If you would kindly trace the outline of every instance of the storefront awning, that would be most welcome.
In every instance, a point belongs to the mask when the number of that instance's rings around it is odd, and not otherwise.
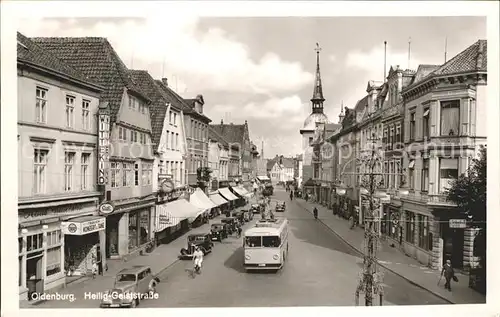
[[[174,201],[160,205],[156,205],[155,232],[159,232],[169,227],[175,226],[181,221],[185,219],[195,218],[204,211],[204,209],[196,207],[184,199],[179,199]]]
[[[229,188],[222,188],[218,190],[221,195],[227,200],[230,201],[237,200],[238,198],[230,192]]]
[[[68,235],[85,235],[91,233],[97,232],[106,229],[106,218],[97,216],[87,216],[75,218],[65,221],[61,223],[61,229],[63,234]]]
[[[193,205],[199,208],[206,209],[210,209],[216,207],[217,207],[205,194],[201,189],[197,188],[194,193],[190,195],[189,202]]]
[[[234,188],[233,188],[236,192],[237,193],[242,196],[245,196],[248,192],[245,188],[241,187],[236,187]]]
[[[267,176],[257,176],[257,179],[260,181],[270,181],[270,178]]]
[[[227,203],[228,201],[224,198],[218,193],[216,192],[217,193],[210,194],[210,199],[216,206],[220,206]]]

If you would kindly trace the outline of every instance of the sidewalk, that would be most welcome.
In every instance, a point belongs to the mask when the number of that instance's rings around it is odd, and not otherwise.
[[[98,292],[107,290],[113,285],[116,274],[124,268],[136,265],[147,265],[151,267],[153,274],[158,275],[179,261],[178,255],[181,248],[186,247],[187,241],[187,234],[208,233],[212,223],[220,222],[220,218],[225,216],[221,215],[212,219],[208,223],[196,228],[190,230],[181,236],[167,244],[162,244],[155,248],[153,252],[142,255],[133,256],[127,260],[120,259],[114,260],[107,259],[108,269],[103,275],[94,278],[85,276],[71,282],[61,289],[48,290],[47,293],[73,294],[78,298],[83,298],[85,292]],[[41,303],[44,301],[30,302],[26,300],[21,300],[19,308],[29,308]],[[236,210],[249,208],[247,206],[236,208]],[[168,278],[159,276],[162,282]]]
[[[392,272],[402,277],[411,283],[427,290],[435,295],[448,301],[453,304],[469,304],[486,303],[486,297],[479,293],[468,287],[469,276],[458,273],[456,274],[460,282],[452,282],[452,293],[444,289],[444,279],[437,285],[440,276],[440,272],[424,266],[414,259],[407,256],[397,248],[391,247],[389,241],[381,241],[381,247],[378,251],[377,256],[379,260],[379,265]],[[317,207],[319,220],[331,230],[345,242],[360,253],[362,253],[364,242],[364,228],[357,227],[351,230],[348,221],[333,214],[333,212],[325,207],[314,203],[307,203],[302,199],[296,199],[298,205],[312,213],[313,208]]]

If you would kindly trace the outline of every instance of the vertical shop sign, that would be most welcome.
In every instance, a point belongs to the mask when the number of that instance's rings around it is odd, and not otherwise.
[[[107,168],[109,160],[110,144],[109,138],[110,134],[110,117],[109,110],[100,108],[99,111],[99,128],[98,157],[98,180],[97,178],[98,185],[105,185],[107,182]]]

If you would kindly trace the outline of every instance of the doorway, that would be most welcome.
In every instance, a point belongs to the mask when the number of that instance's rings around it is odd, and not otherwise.
[[[463,259],[464,237],[464,229],[456,228],[451,228],[445,223],[442,228],[443,236],[443,266],[447,260],[451,260],[453,268],[462,269],[463,267]]]
[[[28,256],[26,262],[26,285],[28,289],[28,299],[31,300],[33,293],[43,293],[44,289],[43,270],[43,250],[35,253]]]

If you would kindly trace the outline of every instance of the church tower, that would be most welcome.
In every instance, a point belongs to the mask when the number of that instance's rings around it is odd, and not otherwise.
[[[320,66],[320,54],[321,48],[320,48],[318,43],[316,43],[317,46],[315,50],[316,52],[316,67],[315,82],[313,92],[313,96],[311,100],[312,106],[312,113],[319,113],[323,114],[324,112],[323,104],[325,100],[323,96],[322,83],[321,79]]]

